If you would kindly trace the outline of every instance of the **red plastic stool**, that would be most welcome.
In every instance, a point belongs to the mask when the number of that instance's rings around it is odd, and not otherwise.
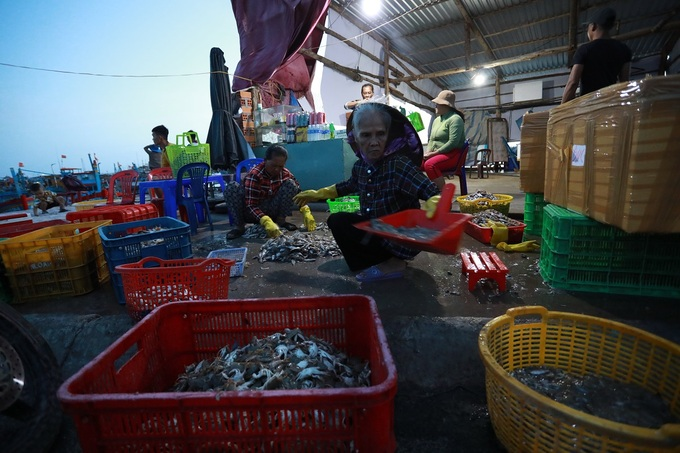
[[[506,291],[506,277],[508,273],[507,268],[495,252],[479,252],[461,252],[462,266],[462,273],[467,273],[469,290],[472,291],[480,279],[486,278],[494,280],[498,285],[500,291]]]

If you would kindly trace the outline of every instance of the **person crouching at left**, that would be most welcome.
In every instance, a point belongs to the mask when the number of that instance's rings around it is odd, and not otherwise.
[[[38,217],[38,209],[40,209],[43,214],[47,214],[49,209],[59,206],[59,212],[66,212],[65,199],[61,196],[56,195],[53,191],[45,190],[39,182],[31,183],[30,190],[34,196],[33,215]]]

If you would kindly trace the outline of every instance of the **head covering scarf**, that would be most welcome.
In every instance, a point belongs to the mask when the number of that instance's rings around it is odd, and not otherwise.
[[[347,141],[357,157],[366,160],[355,139],[353,129],[353,116],[355,112],[369,105],[375,106],[388,112],[391,118],[391,122],[384,154],[383,158],[395,154],[403,155],[409,158],[415,165],[420,166],[423,159],[423,147],[419,137],[415,129],[407,118],[396,109],[385,104],[379,103],[365,103],[357,106],[348,119],[347,132]]]

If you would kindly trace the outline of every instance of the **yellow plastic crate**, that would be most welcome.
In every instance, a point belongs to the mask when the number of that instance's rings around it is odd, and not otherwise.
[[[473,200],[466,200],[467,195],[458,196],[456,199],[460,206],[460,212],[463,213],[474,214],[489,209],[493,209],[500,212],[505,215],[509,215],[509,210],[513,197],[505,194],[492,194],[499,199],[495,200],[487,198],[480,198]]]
[[[101,199],[94,199],[77,202],[72,205],[76,211],[82,211],[92,209],[100,205],[104,205],[107,203],[107,199],[99,198]]]
[[[531,366],[549,366],[578,375],[589,373],[641,386],[653,394],[658,394],[667,403],[674,416],[680,417],[680,345],[628,325],[596,317],[562,312],[551,312],[540,306],[515,307],[487,323],[478,336],[478,344],[486,372],[486,389],[489,412],[496,435],[507,450],[514,452],[612,452],[667,453],[680,451],[680,424],[667,424],[655,430],[618,423],[585,413],[556,402],[526,386],[507,374],[516,369]]]
[[[86,293],[95,288],[97,284],[109,280],[109,272],[98,228],[112,223],[111,219],[93,222],[88,222],[50,226],[0,242],[0,255],[17,302],[23,302],[29,299],[58,295],[77,295]]]

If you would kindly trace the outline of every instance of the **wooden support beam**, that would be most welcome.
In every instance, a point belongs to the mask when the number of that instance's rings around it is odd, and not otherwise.
[[[402,82],[417,80],[436,78],[454,74],[458,74],[485,68],[488,69],[519,62],[531,60],[543,56],[551,55],[565,52],[568,50],[568,46],[561,46],[556,48],[548,49],[510,58],[493,61],[482,65],[472,66],[468,69],[461,68],[439,71],[433,73],[404,77],[395,79],[395,81]]]
[[[383,55],[384,53],[384,60],[383,64],[384,70],[384,90],[385,96],[390,96],[390,77],[389,72],[390,74],[389,57],[389,41],[385,40],[383,48],[384,50]]]
[[[356,82],[362,81],[362,78],[357,71],[340,65],[326,58],[319,55],[315,52],[313,52],[308,49],[303,48],[298,51],[301,55],[312,58],[337,71],[345,75],[352,80]]]

